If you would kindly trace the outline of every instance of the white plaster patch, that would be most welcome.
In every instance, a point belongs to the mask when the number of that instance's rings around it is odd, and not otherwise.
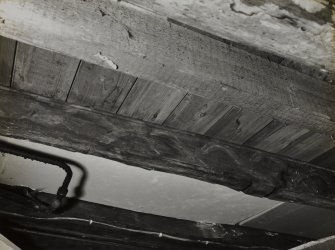
[[[100,53],[99,51],[98,53],[94,55],[94,56],[102,61],[109,67],[115,70],[119,68],[118,67],[111,59],[106,56],[102,55],[101,51]]]
[[[294,3],[307,11],[311,13],[315,13],[321,10],[326,7],[326,6],[321,3],[323,1],[309,0],[292,0]]]

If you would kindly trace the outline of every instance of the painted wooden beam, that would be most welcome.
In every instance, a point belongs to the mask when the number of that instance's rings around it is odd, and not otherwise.
[[[237,145],[203,136],[171,129],[156,125],[112,114],[98,112],[66,104],[58,103],[46,98],[25,94],[2,87],[0,91],[0,135],[25,139],[61,148],[111,159],[150,170],[162,171],[185,176],[216,184],[224,185],[251,195],[270,198],[275,200],[299,202],[311,205],[331,208],[335,208],[335,171],[314,165],[243,146]]]
[[[55,195],[33,192],[30,188],[0,185],[0,198],[3,204],[0,208],[0,223],[5,226],[0,227],[0,231],[24,249],[60,249],[89,249],[102,249],[135,250],[158,249],[180,250],[193,249],[206,249],[210,250],[219,249],[232,250],[247,249],[272,250],[287,249],[311,241],[308,238],[255,229],[241,226],[221,224],[196,222],[136,212],[73,199],[66,199],[64,210],[56,214],[34,208],[34,201],[26,195],[33,193],[40,199],[47,201],[53,200]]]
[[[199,96],[222,102],[226,102],[251,111],[287,122],[300,125],[317,132],[335,135],[335,86],[328,82],[332,80],[322,68],[312,69],[304,65],[296,64],[286,57],[286,53],[261,51],[250,44],[241,44],[230,37],[228,41],[217,32],[218,36],[207,33],[202,26],[195,27],[176,19],[168,18],[157,10],[152,10],[145,3],[138,5],[138,1],[127,2],[114,0],[87,1],[75,0],[46,1],[32,0],[0,0],[0,35],[18,40],[39,47],[44,48],[127,73],[137,77],[171,86]],[[293,21],[290,15],[275,16],[270,24],[272,30],[281,29],[282,22]],[[230,6],[232,11],[239,17],[236,23],[249,23],[249,19],[245,19],[240,6]],[[328,19],[324,23],[325,37],[331,42],[333,26],[329,25]],[[291,39],[288,46],[300,45],[303,41]],[[333,60],[333,50],[327,50],[327,60]],[[312,18],[313,14],[305,14],[296,21]],[[311,26],[306,32],[314,32],[318,30]],[[312,22],[316,26],[321,19]],[[307,48],[312,48],[320,43],[316,43]],[[295,57],[306,54],[299,52]],[[325,6],[326,10],[331,10],[330,6]],[[263,20],[260,14],[258,22]],[[323,57],[318,53],[318,59]],[[279,7],[271,1],[272,5]],[[257,47],[263,47],[262,43]],[[208,11],[208,6],[204,8]]]

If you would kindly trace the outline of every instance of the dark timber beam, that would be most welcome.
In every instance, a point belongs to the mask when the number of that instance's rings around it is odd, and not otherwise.
[[[176,174],[198,179],[208,182],[224,185],[248,194],[279,200],[299,202],[311,205],[331,208],[335,208],[335,171],[261,151],[195,134],[175,130],[111,114],[105,114],[60,103],[55,103],[48,99],[23,94],[3,87],[0,91],[0,135],[25,139],[69,150],[103,157],[143,168]]]
[[[228,250],[251,249],[266,250],[287,249],[310,241],[305,238],[239,226],[210,223],[201,223],[153,215],[136,212],[73,199],[66,199],[64,210],[54,214],[36,209],[33,200],[27,196],[33,191],[24,187],[12,187],[0,184],[0,198],[1,202],[0,213],[0,233],[3,234],[23,249],[115,249],[122,250],[131,249],[135,250],[158,249],[178,250],[185,249],[223,249]],[[47,202],[55,199],[55,195],[34,192],[38,198]]]
[[[296,124],[321,133],[335,135],[335,87],[330,82],[334,79],[324,72],[333,71],[334,59],[334,46],[332,42],[334,34],[332,24],[332,6],[310,0],[306,6],[299,0],[288,0],[278,6],[278,1],[272,1],[268,4],[262,1],[221,1],[228,6],[218,12],[230,20],[218,22],[226,25],[224,30],[217,30],[218,26],[211,26],[203,20],[205,16],[219,17],[215,3],[212,7],[205,5],[202,9],[200,1],[184,1],[178,5],[177,1],[155,1],[156,5],[134,0],[125,1],[103,0],[98,1],[88,0],[0,0],[0,35],[33,45],[75,57],[93,63],[112,68],[144,79],[169,85],[200,96],[236,105],[289,123]],[[202,23],[195,28],[188,25],[194,23],[180,18],[188,2],[191,6],[195,2],[200,10],[206,14],[199,19]],[[230,34],[243,34],[243,39],[235,39],[229,34],[228,40],[222,39],[222,34],[226,34],[230,28]],[[248,29],[260,23],[264,29],[261,33]],[[259,41],[256,50],[253,43],[247,41]],[[297,64],[286,57],[299,59]],[[220,36],[210,35],[204,30],[208,30]],[[177,19],[167,18],[173,12]],[[316,33],[320,34],[320,41],[314,38]],[[326,65],[327,69],[322,68],[319,62]],[[295,53],[297,47],[305,48]],[[167,9],[166,13],[159,13],[163,9]],[[160,8],[156,8],[159,3],[164,5]],[[259,51],[264,47],[268,52]],[[276,36],[279,31],[285,32]],[[290,53],[284,53],[286,48]],[[178,7],[171,10],[171,6]]]

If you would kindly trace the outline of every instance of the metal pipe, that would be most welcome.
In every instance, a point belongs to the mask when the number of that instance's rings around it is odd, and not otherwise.
[[[50,155],[45,153],[36,151],[16,145],[4,141],[0,141],[0,152],[14,155],[28,159],[34,160],[45,163],[58,166],[66,172],[66,175],[61,186],[59,188],[57,192],[57,196],[56,197],[51,204],[48,204],[51,211],[55,211],[61,206],[61,202],[68,192],[68,187],[72,178],[73,173],[69,165],[67,165],[65,161],[55,156]]]

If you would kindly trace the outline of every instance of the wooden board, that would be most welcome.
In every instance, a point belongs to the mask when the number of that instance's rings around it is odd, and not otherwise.
[[[270,132],[267,128],[264,129],[267,130],[263,133],[261,130],[259,134],[257,134],[247,142],[247,145],[260,149],[264,150],[268,152],[277,153],[286,148],[289,144],[293,142],[297,139],[309,132],[308,130],[295,126],[290,125],[282,126],[279,123],[278,128],[276,128]],[[269,132],[270,133],[265,133],[265,132]]]
[[[242,146],[237,145],[203,136],[166,128],[160,126],[110,114],[96,112],[55,102],[49,99],[26,95],[1,87],[0,92],[0,135],[25,139],[73,151],[90,154],[122,162],[139,167],[181,175],[202,180],[208,182],[224,185],[251,195],[260,196],[282,201],[293,201],[318,206],[335,208],[335,194],[334,190],[335,172],[303,162],[295,161],[291,159]]]
[[[168,118],[164,123],[164,125],[179,129],[193,132],[201,134],[205,134],[212,125],[216,123],[216,121],[226,114],[232,107],[229,105],[213,101],[191,94],[187,94],[172,113],[170,114]]]
[[[335,141],[329,136],[323,135],[316,133],[308,133],[296,140],[279,152],[279,153],[290,157],[308,162],[316,158],[331,149],[335,147]]]
[[[281,66],[281,62],[286,58],[255,49],[246,49],[246,46],[209,34],[204,30],[200,30],[178,21],[155,14],[151,11],[122,1],[65,1],[14,0],[0,2],[0,15],[5,22],[1,23],[0,35],[1,35],[78,58],[88,62],[106,66],[157,83],[166,84],[209,99],[228,102],[238,107],[285,122],[295,124],[320,133],[335,134],[335,86],[305,71],[301,72],[290,67],[290,63]],[[41,28],[41,23],[49,23]],[[300,40],[293,44],[301,44]],[[279,17],[278,22],[283,21]]]
[[[10,86],[11,84],[12,74],[14,62],[15,52],[16,46],[16,42],[10,39],[5,38],[0,36],[0,85],[5,86]]]
[[[235,143],[242,144],[255,134],[262,129],[272,121],[272,119],[268,117],[263,117],[251,112],[248,112],[244,110],[240,110],[234,107],[227,115],[223,117],[206,132],[206,134],[216,138],[224,139]]]
[[[312,163],[324,167],[335,170],[335,148],[332,148],[318,157],[314,159],[313,159]]]
[[[164,123],[165,125],[180,129],[208,135],[217,138],[222,139],[241,144],[260,130],[264,128],[272,119],[268,117],[262,117],[251,112],[243,111],[236,107],[206,99],[195,95],[188,94]]]
[[[186,94],[185,91],[180,90],[163,85],[150,82],[140,79],[138,79],[129,93],[119,110],[118,113],[119,114],[159,124],[163,123],[180,102]]]
[[[104,68],[99,66],[83,62],[82,62],[79,68],[68,97],[67,102],[78,105],[88,107],[113,113],[117,112],[134,83],[137,78],[116,71],[111,69]]]
[[[18,43],[16,54],[15,66],[14,71],[12,87],[16,89],[22,90],[58,100],[65,101],[69,91],[77,69],[79,64],[79,60],[45,50],[30,46],[22,43]]]

